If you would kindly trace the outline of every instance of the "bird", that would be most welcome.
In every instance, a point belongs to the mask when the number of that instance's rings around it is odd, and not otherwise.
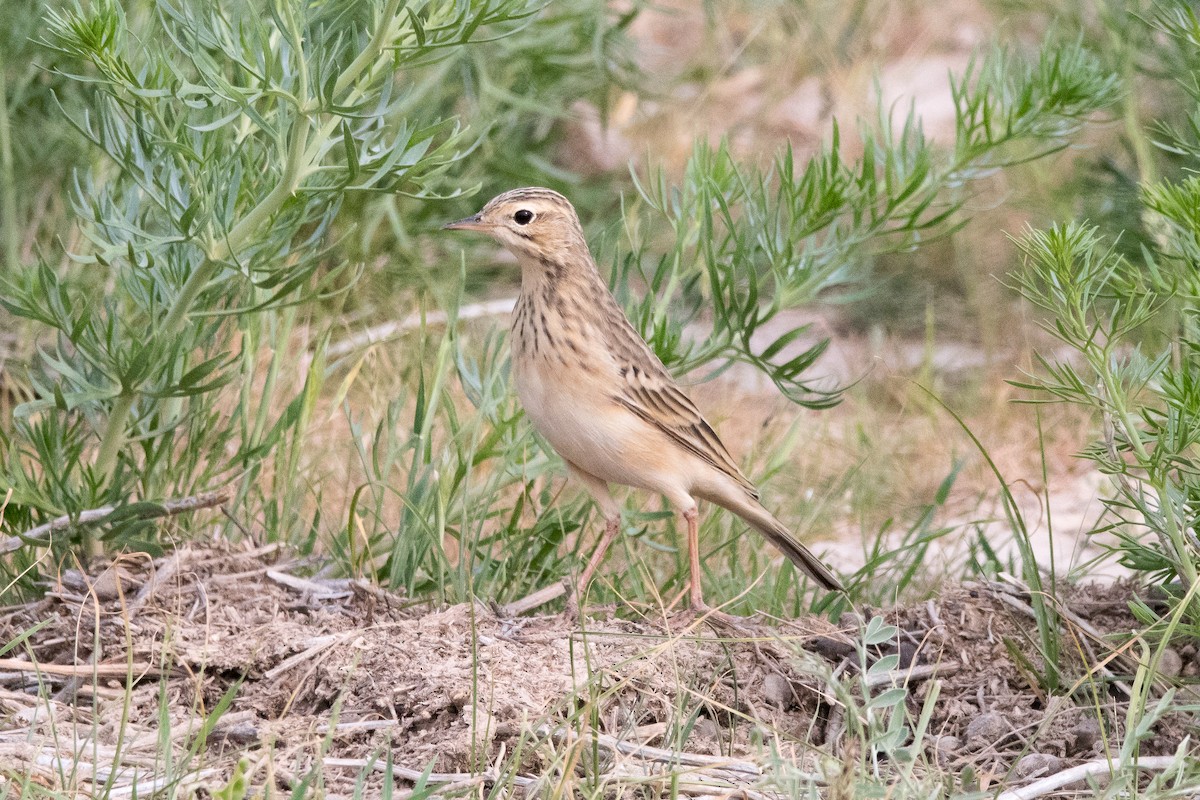
[[[836,575],[763,506],[755,485],[743,474],[711,426],[628,319],[602,277],[589,248],[576,211],[565,196],[545,187],[512,189],[493,198],[475,215],[443,225],[443,230],[479,232],[488,235],[514,255],[521,269],[520,291],[510,319],[511,374],[520,403],[531,423],[563,460],[569,475],[585,487],[604,516],[605,528],[597,546],[579,578],[567,608],[576,608],[619,530],[621,508],[609,490],[612,483],[663,495],[685,520],[689,570],[688,599],[694,613],[714,613],[703,598],[698,537],[698,500],[708,501],[741,517],[826,590],[845,591]]]

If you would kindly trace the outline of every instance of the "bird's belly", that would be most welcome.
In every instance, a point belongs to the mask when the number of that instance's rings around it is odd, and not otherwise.
[[[517,394],[534,427],[566,461],[604,481],[661,491],[667,464],[660,464],[670,446],[666,436],[617,403],[603,381],[593,373],[556,362],[550,365],[544,362],[523,365],[514,371]]]

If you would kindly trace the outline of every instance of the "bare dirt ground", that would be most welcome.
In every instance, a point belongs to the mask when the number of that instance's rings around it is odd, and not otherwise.
[[[777,796],[783,774],[818,774],[836,784],[840,760],[862,759],[863,694],[905,685],[910,725],[936,687],[922,750],[963,789],[1020,784],[1119,748],[1131,669],[1125,639],[1137,625],[1127,610],[1134,586],[1080,587],[1061,592],[1065,640],[1075,643],[1058,664],[1072,693],[1046,691],[1026,594],[1001,584],[948,586],[937,599],[915,605],[843,614],[837,625],[821,618],[748,622],[745,631],[716,628],[681,613],[662,619],[623,619],[611,609],[595,609],[581,625],[553,615],[509,618],[482,604],[430,608],[355,581],[303,578],[304,564],[273,546],[254,550],[184,549],[155,562],[138,555],[61,576],[40,601],[2,611],[0,641],[20,643],[0,661],[0,779],[32,773],[48,788],[94,793],[110,776],[116,796],[145,793],[154,774],[212,793],[227,785],[239,759],[249,785],[290,791],[305,782],[337,795],[350,794],[359,780],[376,795],[387,752],[398,780],[432,768],[435,780],[469,788],[503,779],[519,786],[551,779],[561,791],[583,781],[648,783],[650,797],[669,790],[671,773],[683,793]],[[1177,712],[1161,719],[1142,746],[1142,755],[1169,754],[1198,727],[1195,718]],[[1191,643],[1163,657],[1162,673],[1196,683],[1198,649]],[[898,637],[875,648],[861,646],[862,620],[876,616],[898,627]],[[886,655],[897,656],[895,669],[861,671]]]

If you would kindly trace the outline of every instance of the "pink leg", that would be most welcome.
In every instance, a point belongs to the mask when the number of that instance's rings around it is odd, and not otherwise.
[[[568,602],[568,614],[578,613],[586,591],[593,575],[619,532],[619,516],[606,519],[604,532],[592,556],[579,579],[574,595]]]
[[[689,552],[689,565],[690,577],[688,590],[691,613],[702,617],[711,625],[727,627],[740,634],[745,634],[749,629],[743,620],[707,605],[703,598],[701,580],[702,576],[699,557],[698,510],[693,508],[682,513],[687,524],[687,544]]]
[[[584,485],[595,500],[605,520],[604,532],[596,548],[578,581],[574,593],[568,598],[565,612],[568,619],[577,617],[585,594],[592,577],[618,533],[620,521],[620,506],[614,501],[605,482],[566,460],[566,465],[570,475]]]
[[[693,508],[682,513],[687,525],[687,546],[688,550],[690,579],[689,588],[689,599],[691,607],[695,610],[702,611],[707,609],[702,597],[701,572],[699,557],[698,522],[698,510]]]

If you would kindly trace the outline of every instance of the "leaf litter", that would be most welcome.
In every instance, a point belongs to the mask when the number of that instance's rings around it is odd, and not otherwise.
[[[858,610],[896,626],[896,640],[869,648],[861,645],[862,622],[847,613],[836,625],[822,618],[749,623],[741,630],[714,628],[681,612],[659,619],[621,619],[610,608],[589,615],[584,626],[553,614],[508,618],[482,603],[429,607],[358,581],[302,578],[306,565],[277,547],[184,549],[156,561],[130,555],[83,572],[65,570],[39,601],[3,609],[0,640],[15,644],[0,662],[0,781],[26,776],[50,788],[125,796],[163,789],[210,794],[229,784],[235,770],[253,785],[291,791],[306,783],[331,795],[378,794],[387,762],[400,785],[433,780],[451,794],[506,780],[517,786],[585,780],[637,785],[651,793],[777,795],[782,774],[837,783],[840,761],[864,758],[860,706],[845,699],[902,684],[910,727],[935,685],[938,690],[921,747],[930,766],[945,771],[965,790],[1024,783],[1120,749],[1134,652],[1125,644],[1138,625],[1127,609],[1136,587],[1125,583],[1071,587],[1058,592],[1065,634],[1061,675],[1092,675],[1069,690],[1049,691],[1027,599],[1018,586],[996,583],[948,587],[935,599],[903,607]],[[1160,663],[1162,684],[1180,685],[1179,704],[1200,702],[1196,642],[1170,647]],[[1141,755],[1169,755],[1197,731],[1197,717],[1180,709],[1163,714],[1141,744]],[[861,671],[886,657],[885,670]]]

